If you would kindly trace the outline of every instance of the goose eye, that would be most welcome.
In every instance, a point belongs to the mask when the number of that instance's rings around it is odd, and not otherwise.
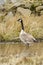
[[[21,18],[20,21],[21,23]]]

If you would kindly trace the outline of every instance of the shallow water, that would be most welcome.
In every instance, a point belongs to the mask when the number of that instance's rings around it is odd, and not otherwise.
[[[30,46],[28,46],[24,44],[21,42],[14,42],[16,43],[12,42],[2,42],[2,45],[0,41],[0,65],[43,65],[43,42],[38,43],[34,43]]]

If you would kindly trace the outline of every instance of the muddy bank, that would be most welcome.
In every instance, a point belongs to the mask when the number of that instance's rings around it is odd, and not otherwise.
[[[34,65],[38,65],[36,64],[41,65],[39,64],[43,65],[43,42],[41,43],[33,43],[30,47],[25,45],[26,44],[20,43],[16,42],[18,43],[10,42],[9,43],[5,44],[7,43],[3,44],[0,44],[0,64],[3,65],[22,65],[20,64],[27,65],[31,65],[29,64]]]

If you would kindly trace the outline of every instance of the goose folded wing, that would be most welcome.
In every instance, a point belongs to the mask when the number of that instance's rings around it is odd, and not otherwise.
[[[33,42],[34,38],[33,40],[33,36],[26,34],[22,34],[21,37],[24,42],[28,43]]]

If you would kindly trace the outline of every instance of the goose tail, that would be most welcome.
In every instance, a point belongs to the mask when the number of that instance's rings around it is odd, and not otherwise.
[[[36,42],[38,41],[34,38],[33,41]]]

